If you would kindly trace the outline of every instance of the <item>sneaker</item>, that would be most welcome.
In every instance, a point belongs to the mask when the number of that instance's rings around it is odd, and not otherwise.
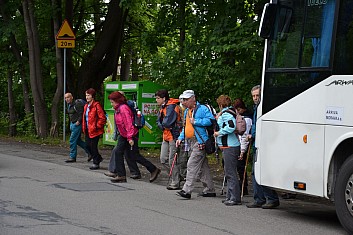
[[[231,200],[228,198],[224,199],[220,202],[224,203],[226,203],[224,202]]]
[[[65,160],[65,163],[72,163],[76,162],[76,159],[72,158],[68,158],[70,159]]]
[[[223,203],[227,206],[243,205],[242,204],[241,202],[240,202],[229,200],[227,201],[226,201]]]
[[[175,194],[186,199],[190,199],[191,198],[191,194],[189,193],[187,193],[183,190],[179,191]]]
[[[88,168],[91,170],[97,170],[101,167],[98,166],[100,165],[94,164],[90,167]]]
[[[267,203],[263,205],[262,206],[263,209],[273,209],[279,206],[280,204],[280,202],[278,201],[273,201],[275,202]]]

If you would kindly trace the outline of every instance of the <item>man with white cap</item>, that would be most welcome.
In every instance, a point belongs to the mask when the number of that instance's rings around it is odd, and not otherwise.
[[[187,163],[187,170],[186,181],[182,190],[177,192],[177,195],[187,199],[191,199],[191,192],[193,191],[195,182],[199,177],[205,187],[203,191],[199,196],[208,197],[215,197],[216,195],[205,150],[204,147],[204,143],[209,139],[206,127],[212,125],[211,119],[214,119],[213,115],[205,105],[200,105],[200,103],[196,101],[194,90],[186,90],[179,98],[183,98],[183,104],[187,108],[184,113],[185,125],[176,143],[177,146],[181,145],[181,142],[184,141],[190,144],[190,156]]]

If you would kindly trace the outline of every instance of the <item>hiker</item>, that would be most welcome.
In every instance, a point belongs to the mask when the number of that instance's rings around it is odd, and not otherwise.
[[[82,128],[85,135],[85,140],[87,144],[87,147],[92,156],[93,160],[93,165],[88,169],[92,170],[96,170],[100,168],[100,163],[103,159],[98,150],[98,144],[100,136],[104,133],[104,126],[106,123],[106,118],[105,113],[102,107],[98,101],[95,101],[96,92],[92,87],[85,91],[87,103],[84,107],[83,118],[83,123]]]
[[[151,174],[149,181],[152,182],[156,180],[161,171],[161,170],[144,157],[139,153],[138,142],[138,128],[134,124],[134,116],[132,111],[127,104],[127,100],[124,95],[117,91],[113,91],[108,97],[112,106],[114,107],[115,111],[114,118],[115,124],[119,132],[117,146],[113,150],[112,155],[115,159],[116,167],[116,176],[110,182],[116,183],[120,183],[127,182],[126,177],[126,173],[124,161],[124,153],[126,158],[129,158],[146,167],[146,168]]]
[[[82,119],[83,113],[84,103],[77,100],[75,101],[73,96],[72,93],[68,92],[64,95],[65,101],[67,104],[67,112],[69,116],[70,126],[70,131],[71,131],[69,143],[70,143],[70,151],[69,158],[64,162],[68,163],[72,163],[76,162],[77,152],[77,146],[80,146],[87,154],[88,159],[86,160],[90,161],[92,158],[86,144],[86,142],[82,141],[81,137],[82,127]]]
[[[157,103],[160,107],[158,114],[157,121],[157,125],[163,133],[163,139],[161,147],[160,160],[163,165],[169,164],[168,165],[171,169],[174,157],[178,150],[175,143],[180,134],[181,129],[182,127],[179,102],[179,99],[170,98],[167,90],[162,89],[155,92],[155,98]],[[182,159],[181,160],[178,156],[175,161],[172,171],[171,182],[167,187],[168,190],[175,190],[180,189],[180,167]]]
[[[237,135],[240,141],[240,155],[238,158],[237,170],[239,175],[240,188],[243,189],[243,195],[248,195],[248,178],[246,170],[246,165],[249,147],[249,139],[246,137],[250,134],[252,123],[252,119],[253,113],[249,112],[243,100],[239,98],[238,98],[234,100],[233,104],[233,108],[236,112],[238,114],[244,117],[244,119],[246,123],[246,128],[245,132],[241,135]]]
[[[231,100],[229,96],[225,95],[220,95],[217,100],[217,103],[221,112],[217,116],[217,123],[219,127],[219,131],[215,131],[214,135],[217,139],[217,143],[222,152],[224,163],[224,167],[225,177],[227,181],[227,188],[226,199],[221,201],[227,206],[241,205],[241,191],[239,182],[238,178],[237,167],[238,162],[237,160],[240,154],[240,142],[236,133],[235,134],[236,126],[236,120],[234,111],[230,110],[231,104]]]
[[[180,173],[181,181],[185,181],[186,179],[187,168],[187,164],[189,152],[190,147],[189,147],[188,143],[183,141],[181,144],[179,153],[178,158],[180,162]],[[181,112],[181,119],[182,127],[186,126],[185,125],[185,120],[184,115],[186,108],[184,104],[185,101],[184,100],[180,94],[179,99],[180,104],[179,104]]]
[[[250,208],[255,208],[272,209],[278,207],[280,204],[278,196],[276,192],[268,187],[259,185],[256,181],[254,173],[254,163],[255,158],[253,158],[252,179],[252,183],[253,187],[254,195],[253,194],[254,201],[252,204],[248,204],[247,207]],[[252,138],[253,146],[255,146],[256,126],[257,116],[257,109],[260,102],[260,92],[261,88],[260,85],[257,85],[252,88],[251,92],[254,105],[253,124],[251,130],[251,135],[248,136],[248,138]]]
[[[182,190],[177,192],[177,195],[187,199],[191,199],[191,194],[194,188],[194,184],[198,177],[199,172],[201,171],[200,176],[201,181],[205,187],[199,196],[208,197],[215,197],[216,195],[208,163],[208,159],[206,158],[205,143],[209,139],[206,127],[212,125],[211,119],[215,119],[214,118],[211,112],[205,105],[201,105],[197,101],[193,90],[185,90],[181,96],[184,101],[184,104],[187,108],[184,115],[185,121],[185,125],[176,143],[177,147],[181,145],[182,141],[187,141],[190,145],[190,156],[187,163],[187,169],[186,180]]]

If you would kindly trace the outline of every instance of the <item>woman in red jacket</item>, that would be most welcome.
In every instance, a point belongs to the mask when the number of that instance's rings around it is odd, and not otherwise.
[[[106,118],[105,113],[102,107],[99,102],[95,100],[96,91],[92,88],[89,88],[86,92],[86,97],[87,103],[84,107],[83,118],[83,123],[82,128],[85,135],[85,140],[87,144],[88,149],[90,152],[93,159],[93,165],[89,168],[92,170],[96,170],[100,168],[99,165],[103,159],[98,150],[98,142],[100,137],[104,132],[104,126],[106,123]]]
[[[127,101],[124,95],[117,91],[111,93],[108,97],[110,101],[116,112],[114,116],[115,124],[117,128],[119,133],[117,146],[113,150],[111,158],[114,158],[116,166],[115,168],[117,172],[112,172],[118,175],[111,180],[113,183],[126,182],[126,173],[124,161],[124,152],[126,157],[146,167],[147,170],[151,173],[150,182],[153,182],[158,176],[161,170],[145,158],[139,153],[138,142],[138,128],[133,124],[134,116],[132,111],[128,105],[127,106]]]

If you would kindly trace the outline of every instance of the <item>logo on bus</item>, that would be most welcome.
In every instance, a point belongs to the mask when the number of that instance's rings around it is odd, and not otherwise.
[[[337,80],[333,81],[329,84],[325,86],[336,85],[342,85],[340,86],[347,85],[353,85],[353,80],[346,81],[344,80]]]
[[[312,6],[316,6],[323,5],[327,4],[328,0],[308,0],[308,7]]]

